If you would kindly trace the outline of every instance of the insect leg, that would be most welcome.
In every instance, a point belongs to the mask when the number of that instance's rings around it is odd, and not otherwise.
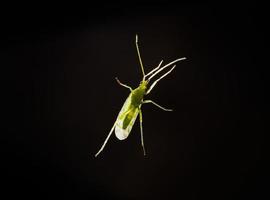
[[[166,73],[160,77],[160,78],[155,81],[154,82],[150,87],[147,92],[146,94],[149,94],[154,87],[161,79],[165,77],[170,73],[171,73],[176,66],[177,65],[174,65],[171,70],[170,70]]]
[[[138,35],[136,35],[136,43],[135,41],[136,45],[136,48],[139,60],[142,72],[143,76],[143,80],[145,80],[145,74],[143,64],[141,58],[139,49],[138,44]]]
[[[143,122],[142,116],[142,112],[140,108],[139,110],[140,120],[140,124],[141,138],[141,143],[143,150],[144,155],[146,155],[146,153],[144,145],[143,133],[142,120]]]
[[[128,90],[132,91],[132,88],[129,86],[120,82],[118,78],[117,77],[115,78],[118,84],[124,87],[130,89]]]
[[[105,140],[99,151],[95,154],[95,157],[97,157],[101,152],[104,148],[110,137],[113,132],[114,129],[116,125],[117,120],[116,120],[108,135]]]
[[[159,105],[151,100],[145,100],[144,99],[143,104],[150,103],[151,103],[161,109],[165,111],[174,111],[171,109],[167,109]]]

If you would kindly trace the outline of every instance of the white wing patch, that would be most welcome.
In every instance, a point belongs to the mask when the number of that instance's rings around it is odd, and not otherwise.
[[[115,129],[115,133],[116,137],[120,140],[123,140],[127,138],[129,134],[129,132],[127,130],[123,129],[120,127],[116,125]]]
[[[118,115],[115,128],[115,133],[116,137],[120,140],[122,140],[126,139],[131,131],[134,124],[138,115],[139,111],[139,109],[135,109],[131,120],[128,126],[124,129],[123,128],[123,122],[124,118],[123,116],[120,120],[120,117],[123,113],[128,114],[128,110],[130,109],[131,99],[130,95],[126,100],[121,110]]]

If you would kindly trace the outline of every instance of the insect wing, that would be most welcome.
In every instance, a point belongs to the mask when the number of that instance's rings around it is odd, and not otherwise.
[[[131,103],[131,97],[129,96],[126,100],[117,118],[115,129],[115,133],[116,137],[120,140],[123,140],[127,138],[135,122],[139,112],[139,109],[132,106]],[[129,118],[127,126],[126,124],[124,124],[127,117]]]

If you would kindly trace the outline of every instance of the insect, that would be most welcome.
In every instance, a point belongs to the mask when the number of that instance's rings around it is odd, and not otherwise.
[[[134,89],[127,85],[122,83],[116,78],[118,84],[130,90],[130,93],[118,115],[116,120],[113,125],[103,144],[99,150],[95,155],[96,157],[101,153],[108,141],[114,130],[115,130],[115,134],[118,139],[122,140],[126,139],[129,135],[136,120],[139,114],[140,121],[141,143],[144,155],[146,155],[145,146],[144,148],[143,129],[142,124],[143,120],[142,115],[142,105],[145,104],[150,103],[165,111],[172,111],[172,109],[167,109],[163,107],[151,100],[144,100],[144,97],[149,94],[159,81],[165,77],[170,73],[171,73],[176,66],[175,63],[186,59],[185,57],[177,59],[169,63],[162,67],[163,59],[158,66],[149,72],[150,73],[145,74],[143,65],[139,49],[138,42],[138,37],[136,34],[136,39],[135,43],[139,61],[143,77],[138,87]],[[171,69],[156,80],[149,86],[149,81],[157,75],[162,71],[172,65],[174,66]]]

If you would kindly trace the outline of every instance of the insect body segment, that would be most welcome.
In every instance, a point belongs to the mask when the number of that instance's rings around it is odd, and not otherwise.
[[[142,81],[142,82],[139,87],[132,91],[131,94],[131,102],[135,107],[139,107],[140,106],[147,91],[146,92],[147,87],[147,83],[148,85],[147,81]]]
[[[141,108],[143,104],[150,103],[165,111],[172,111],[172,109],[167,109],[159,105],[151,100],[144,100],[144,97],[151,92],[158,82],[172,72],[175,67],[175,65],[167,72],[151,84],[150,87],[148,85],[151,79],[157,75],[162,71],[168,67],[179,61],[186,59],[185,57],[177,59],[173,61],[162,67],[161,66],[163,61],[160,62],[158,66],[152,70],[147,74],[145,74],[144,69],[141,58],[138,45],[138,37],[136,34],[136,47],[139,60],[143,76],[142,80],[140,84],[136,89],[132,89],[131,87],[127,85],[122,83],[116,78],[117,82],[122,86],[129,89],[131,92],[125,102],[122,108],[119,113],[117,118],[114,124],[104,142],[102,146],[95,156],[98,156],[105,146],[114,129],[116,137],[120,140],[123,140],[127,138],[130,133],[138,115],[140,116],[140,118],[141,145],[142,145],[144,155],[146,155],[145,151],[143,135],[142,120],[143,122],[142,116],[142,112]],[[150,77],[147,80],[146,77]]]

